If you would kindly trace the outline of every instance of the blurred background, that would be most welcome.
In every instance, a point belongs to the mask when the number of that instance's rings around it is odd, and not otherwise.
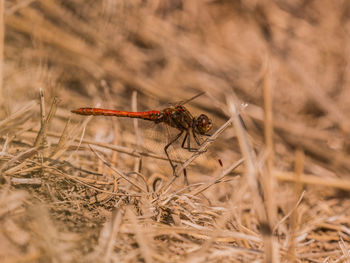
[[[214,131],[230,118],[227,100],[229,96],[233,97],[244,121],[251,141],[261,160],[265,160],[264,115],[264,88],[271,87],[274,133],[274,167],[280,171],[293,171],[296,148],[305,154],[304,173],[326,179],[344,180],[332,189],[312,188],[305,211],[314,205],[317,200],[334,200],[311,212],[307,219],[318,215],[326,221],[334,214],[344,213],[345,219],[336,223],[347,227],[350,223],[347,212],[350,206],[347,200],[350,169],[349,118],[350,102],[350,44],[350,1],[304,0],[291,1],[217,0],[186,1],[180,0],[104,0],[100,1],[66,0],[12,0],[2,2],[0,58],[4,61],[0,81],[1,106],[0,115],[3,120],[31,100],[38,101],[40,87],[44,90],[47,108],[55,96],[60,100],[56,116],[49,130],[53,132],[62,132],[67,119],[71,117],[78,123],[85,117],[71,115],[70,110],[81,107],[99,107],[123,110],[132,110],[133,96],[138,110],[162,109],[170,103],[185,100],[201,92],[206,92],[187,105],[196,117],[201,113],[208,114],[214,123]],[[101,142],[133,147],[138,143],[132,125],[99,118],[88,123],[86,137]],[[223,160],[224,168],[242,158],[234,131],[224,132],[212,146],[213,158]],[[197,182],[212,177],[212,171],[217,170],[217,162],[201,160],[191,180]],[[292,207],[287,201],[295,198],[295,191],[282,183],[276,192],[285,197],[276,201],[282,218],[286,211],[283,207]],[[211,190],[206,196],[215,203],[223,201],[235,187],[231,185],[220,192]],[[327,251],[327,241],[321,239],[313,248],[318,251]],[[133,163],[125,156],[120,168],[132,167]],[[35,116],[34,130],[40,127],[39,109]],[[289,177],[280,175],[279,181],[294,181]],[[313,181],[303,183],[317,185],[317,178]],[[150,164],[151,174],[158,169]],[[349,240],[349,233],[343,238]],[[95,167],[93,163],[86,167]]]
[[[43,88],[48,102],[56,95],[61,100],[58,115],[67,118],[71,109],[99,105],[105,108],[130,110],[132,92],[137,91],[137,110],[162,109],[165,105],[186,99],[204,90],[207,94],[190,103],[196,115],[203,112],[211,116],[217,129],[227,119],[226,98],[227,94],[234,94],[238,101],[249,106],[242,113],[251,134],[261,141],[263,113],[263,86],[266,81],[273,89],[273,108],[275,116],[275,126],[290,146],[300,145],[305,137],[322,141],[318,149],[307,147],[313,155],[320,155],[319,151],[342,151],[347,154],[350,149],[345,138],[350,130],[350,125],[347,115],[349,108],[348,100],[350,90],[346,88],[349,84],[348,48],[350,3],[346,1],[161,1],[47,1],[5,1],[4,12],[4,61],[2,91],[3,105],[2,117],[7,116],[27,100],[37,99],[39,87]],[[330,154],[322,157],[322,162],[333,163]],[[340,162],[344,164],[345,160],[340,156]]]
[[[262,82],[268,66],[270,71],[270,81],[274,89],[274,109],[288,120],[311,121],[309,126],[322,125],[311,122],[312,118],[325,122],[320,128],[325,128],[327,115],[332,115],[319,100],[318,96],[328,97],[340,112],[347,112],[349,69],[348,65],[349,9],[348,1],[257,1],[98,1],[34,1],[5,1],[4,19],[5,23],[3,97],[9,108],[22,101],[35,98],[39,87],[43,87],[48,94],[60,97],[64,106],[88,104],[92,105],[103,100],[115,106],[123,107],[129,103],[132,90],[139,91],[141,107],[149,107],[150,99],[155,99],[163,103],[186,98],[203,90],[208,92],[216,101],[224,102],[225,94],[233,91],[244,102],[262,106]],[[207,99],[200,97],[202,108],[212,108]]]

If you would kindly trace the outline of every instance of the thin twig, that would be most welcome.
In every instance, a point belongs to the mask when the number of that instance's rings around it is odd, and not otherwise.
[[[231,171],[235,169],[243,163],[244,159],[242,158],[223,171],[219,176],[211,180],[206,184],[199,187],[198,188],[191,191],[190,195],[194,195],[194,196],[199,194],[206,190],[213,185],[219,182],[230,173],[231,173]]]
[[[279,226],[280,225],[291,215],[300,204],[304,196],[305,192],[306,191],[303,191],[294,207],[275,225],[272,232],[275,233],[275,232]]]
[[[54,98],[50,108],[50,110],[47,116],[46,117],[44,94],[42,89],[41,87],[39,92],[40,96],[40,101],[41,121],[41,126],[37,136],[34,143],[34,147],[43,146],[47,145],[47,140],[46,136],[47,134],[47,130],[55,113],[57,109],[57,105],[59,101],[57,97]]]
[[[67,121],[63,131],[60,137],[56,147],[52,153],[50,158],[53,159],[57,159],[63,154],[64,150],[64,149],[69,138],[68,128],[71,120],[70,117]]]
[[[12,179],[11,177],[11,183],[14,185],[41,185],[42,183],[40,179],[38,178],[17,178],[13,177]]]
[[[126,174],[125,174],[120,170],[114,167],[108,162],[97,152],[93,148],[90,144],[89,146],[90,148],[93,153],[107,166],[112,170],[118,174],[125,180],[143,192],[147,192],[144,188],[137,183],[130,180]]]

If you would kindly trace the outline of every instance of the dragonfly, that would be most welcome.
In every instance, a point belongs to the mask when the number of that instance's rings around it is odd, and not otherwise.
[[[168,143],[164,146],[164,151],[175,175],[176,175],[176,167],[177,167],[171,159],[168,150],[170,146],[176,142],[183,136],[181,147],[190,152],[197,152],[202,144],[200,138],[203,136],[211,136],[208,132],[212,129],[213,125],[211,120],[206,114],[201,114],[197,117],[193,116],[189,110],[183,105],[204,94],[204,91],[187,100],[168,107],[161,110],[154,110],[137,112],[129,111],[124,111],[100,108],[91,108],[87,107],[83,108],[79,108],[71,111],[73,113],[81,115],[106,116],[136,118],[154,122],[155,124],[159,124],[163,123],[178,130],[178,132],[173,138],[169,138]],[[193,137],[197,147],[191,147],[191,137]]]

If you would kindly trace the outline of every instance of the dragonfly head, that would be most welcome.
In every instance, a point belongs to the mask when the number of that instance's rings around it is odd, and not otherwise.
[[[212,121],[206,115],[202,114],[197,118],[195,120],[194,126],[196,130],[199,134],[205,135],[203,134],[205,134],[212,129]]]

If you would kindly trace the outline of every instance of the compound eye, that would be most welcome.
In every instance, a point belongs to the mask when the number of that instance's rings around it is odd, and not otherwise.
[[[197,118],[197,120],[196,125],[198,130],[200,134],[206,134],[210,129],[211,131],[212,126],[212,122],[211,121],[206,115],[202,114]]]

